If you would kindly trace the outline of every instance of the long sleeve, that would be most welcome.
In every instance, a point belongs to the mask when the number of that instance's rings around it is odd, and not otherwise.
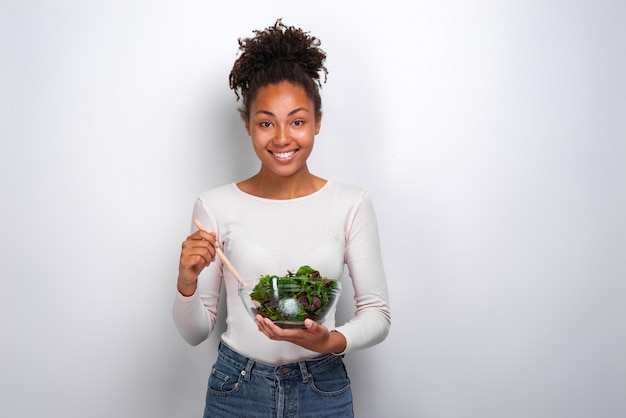
[[[209,337],[215,326],[221,286],[222,276],[221,262],[217,258],[199,274],[198,285],[195,293],[188,297],[184,296],[177,291],[172,310],[174,321],[180,333],[187,342],[192,345],[198,345]],[[194,206],[192,219],[197,219],[210,231],[218,232],[216,222],[206,211],[201,201],[198,199]],[[196,227],[192,225],[191,230],[195,231]]]
[[[356,313],[354,318],[347,323],[335,328],[347,338],[347,346],[344,353],[354,350],[362,349],[379,343],[385,339],[390,329],[391,319],[387,285],[381,256],[378,227],[374,207],[368,194],[364,193],[360,202],[350,214],[346,222],[346,240],[345,261],[347,265],[354,289],[354,296],[356,304]]]

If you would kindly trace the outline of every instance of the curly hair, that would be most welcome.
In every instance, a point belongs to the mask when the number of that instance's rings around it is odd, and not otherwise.
[[[303,87],[309,98],[313,100],[315,108],[315,114],[318,120],[321,116],[321,100],[319,89],[323,84],[319,73],[324,73],[325,84],[328,72],[324,64],[327,55],[320,47],[320,40],[299,28],[283,24],[282,19],[278,19],[273,26],[268,27],[264,30],[254,30],[255,37],[238,39],[240,55],[235,62],[229,76],[230,87],[235,93],[238,101],[242,97],[242,104],[239,109],[242,119],[247,120],[251,103],[255,99],[259,89],[266,86],[284,81]]]

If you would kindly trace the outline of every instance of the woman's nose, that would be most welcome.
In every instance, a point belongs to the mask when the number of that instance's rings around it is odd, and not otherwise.
[[[276,131],[276,134],[274,140],[275,143],[281,145],[288,144],[289,142],[289,135],[287,129],[284,127],[278,127]]]

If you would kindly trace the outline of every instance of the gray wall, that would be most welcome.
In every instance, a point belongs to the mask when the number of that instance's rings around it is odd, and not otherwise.
[[[320,37],[328,54],[329,79],[323,90],[325,118],[309,167],[319,176],[366,186],[376,201],[393,309],[393,329],[384,344],[348,356],[358,417],[489,418],[622,418],[626,415],[625,256],[626,164],[626,7],[620,1],[464,1],[360,2],[153,1],[78,2],[74,1],[1,1],[0,6],[0,112],[2,209],[0,415],[7,417],[200,417],[208,372],[214,358],[217,335],[198,347],[186,346],[170,319],[180,244],[189,231],[192,200],[203,190],[253,174],[258,167],[226,80],[236,53],[236,40],[283,17],[286,23],[304,27]],[[352,313],[346,297],[340,310],[344,317]]]

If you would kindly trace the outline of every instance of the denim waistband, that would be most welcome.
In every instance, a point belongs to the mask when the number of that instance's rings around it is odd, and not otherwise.
[[[327,366],[335,362],[342,362],[343,355],[327,354],[322,354],[311,359],[288,363],[276,366],[268,364],[245,357],[234,350],[222,341],[220,341],[218,352],[218,357],[227,363],[241,370],[245,380],[249,380],[253,374],[265,377],[272,377],[280,379],[287,379],[301,376],[304,382],[308,381],[311,374],[317,369],[321,367]]]

